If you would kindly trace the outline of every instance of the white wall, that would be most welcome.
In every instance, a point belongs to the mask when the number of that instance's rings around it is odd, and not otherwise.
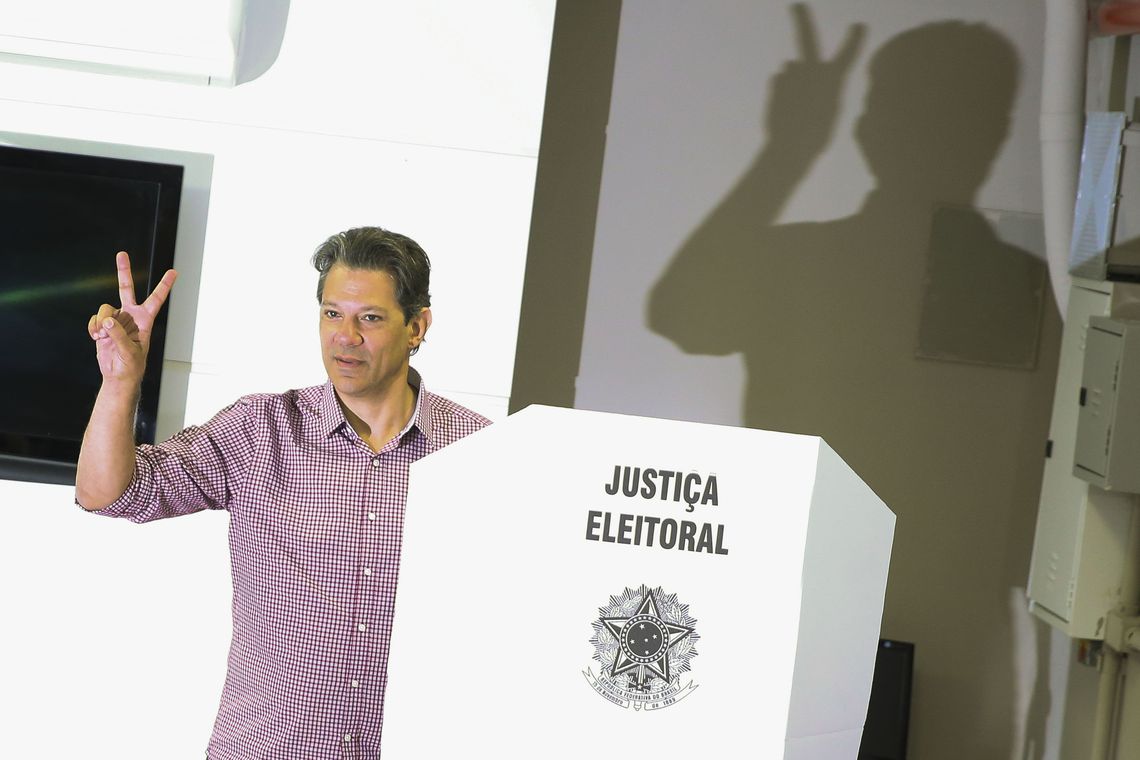
[[[183,274],[172,296],[159,435],[208,416],[243,392],[292,388],[323,381],[316,334],[315,276],[306,260],[328,234],[356,225],[379,224],[415,237],[433,258],[433,329],[415,361],[429,387],[496,418],[505,414],[510,387],[554,5],[553,0],[521,0],[489,6],[452,0],[410,3],[293,2],[280,55],[267,74],[230,90],[0,62],[0,141],[9,144],[162,160],[193,153],[175,263]],[[140,527],[81,514],[68,488],[0,481],[0,573],[3,577],[5,676],[0,698],[7,756],[69,757],[113,751],[117,758],[202,757],[222,684],[229,633],[229,587],[224,516],[212,513]]]

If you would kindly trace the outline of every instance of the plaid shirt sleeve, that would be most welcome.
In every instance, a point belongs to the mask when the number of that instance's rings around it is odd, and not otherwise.
[[[257,444],[257,397],[249,396],[241,399],[218,413],[205,425],[188,427],[163,443],[156,445],[143,444],[136,448],[134,475],[125,492],[114,503],[92,513],[110,517],[123,517],[137,523],[188,514],[208,509],[227,509],[240,488]]]

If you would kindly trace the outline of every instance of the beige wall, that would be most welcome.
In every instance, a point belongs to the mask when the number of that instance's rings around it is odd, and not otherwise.
[[[929,266],[934,210],[942,204],[1040,213],[1037,125],[1043,12],[1038,2],[814,2],[808,10],[822,60],[831,61],[848,43],[848,64],[776,76],[804,51],[788,4],[772,2],[697,4],[624,0],[618,34],[616,2],[559,4],[511,407],[538,402],[822,434],[899,515],[882,633],[918,645],[910,757],[921,759],[1072,757],[1087,739],[1090,671],[1073,665],[1069,643],[1027,614],[1024,598],[1061,325],[1039,263],[1027,248],[1000,242],[993,216],[968,211],[951,217],[951,229],[987,255],[942,258],[937,273]],[[942,312],[969,329],[950,341],[966,362],[918,358],[916,348],[932,307],[930,277],[938,278]],[[1043,307],[1031,332],[1000,333],[1012,320],[1009,304],[1043,295]],[[1026,367],[1001,366],[1024,358],[1027,342],[1035,355]],[[1077,704],[1064,727],[1058,717],[1067,700]],[[612,80],[598,70],[613,61]]]

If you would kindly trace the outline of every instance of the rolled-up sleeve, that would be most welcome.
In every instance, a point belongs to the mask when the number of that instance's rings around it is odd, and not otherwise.
[[[159,445],[144,444],[136,448],[134,473],[130,483],[122,495],[108,506],[91,513],[109,517],[121,517],[139,523],[197,512],[206,509],[228,509],[241,487],[257,446],[258,417],[256,401],[246,396],[217,414],[205,425],[188,427]]]

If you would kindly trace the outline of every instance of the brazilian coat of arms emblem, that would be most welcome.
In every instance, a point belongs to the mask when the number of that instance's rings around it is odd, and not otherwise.
[[[653,588],[643,585],[635,589],[627,587],[620,595],[611,596],[608,604],[599,608],[599,617],[593,622],[594,636],[590,639],[599,671],[595,676],[592,667],[583,673],[595,691],[612,703],[636,710],[656,710],[672,705],[689,695],[696,687],[689,675],[691,662],[697,655],[695,644],[700,637],[695,628],[696,621],[689,613],[689,606],[680,602],[675,594],[667,594],[659,587]]]

